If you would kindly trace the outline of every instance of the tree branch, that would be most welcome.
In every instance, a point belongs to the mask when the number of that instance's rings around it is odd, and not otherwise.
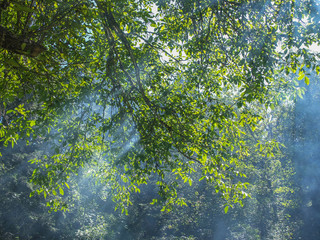
[[[0,47],[14,53],[31,57],[37,57],[38,55],[46,50],[46,48],[42,45],[34,41],[16,35],[11,32],[5,28],[1,26],[0,27]]]

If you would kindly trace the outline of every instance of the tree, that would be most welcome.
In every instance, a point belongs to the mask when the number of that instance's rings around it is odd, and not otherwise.
[[[1,1],[1,64],[2,68],[0,84],[5,91],[1,97],[1,122],[0,137],[5,146],[20,139],[40,139],[51,147],[47,154],[30,162],[37,165],[31,180],[37,193],[57,197],[52,203],[53,209],[66,208],[59,198],[69,186],[68,179],[82,167],[90,166],[92,174],[109,187],[115,201],[124,209],[130,204],[130,192],[139,191],[139,185],[148,183],[150,176],[158,175],[159,200],[170,210],[174,204],[184,205],[185,201],[177,191],[178,181],[166,181],[166,176],[173,173],[183,181],[190,184],[197,179],[211,182],[225,200],[225,210],[248,195],[245,191],[246,183],[238,169],[249,154],[244,128],[249,128],[253,131],[261,118],[245,106],[259,102],[267,108],[274,103],[267,93],[279,73],[297,72],[308,85],[309,79],[303,67],[319,70],[316,54],[309,51],[308,47],[319,41],[317,4],[312,1],[211,1],[207,0],[167,1],[133,0],[110,1],[106,0],[84,1],[30,1],[16,0],[11,3]],[[9,38],[13,43],[8,45]]]

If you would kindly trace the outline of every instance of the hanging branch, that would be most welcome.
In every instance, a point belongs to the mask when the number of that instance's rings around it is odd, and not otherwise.
[[[37,57],[38,55],[46,50],[46,48],[42,45],[34,41],[16,35],[11,32],[7,29],[1,26],[0,27],[0,47],[9,51],[15,53],[31,57]]]

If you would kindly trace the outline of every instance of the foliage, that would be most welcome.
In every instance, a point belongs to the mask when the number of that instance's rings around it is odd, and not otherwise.
[[[40,196],[29,198],[31,185],[26,183],[35,166],[27,164],[28,159],[48,151],[47,147],[35,141],[25,148],[22,144],[15,145],[13,151],[8,148],[4,149],[0,172],[1,188],[1,217],[0,226],[2,238],[7,239],[19,238],[24,239],[42,238],[49,239],[194,239],[294,239],[311,236],[317,239],[316,219],[318,215],[316,193],[313,186],[315,181],[304,180],[316,176],[314,172],[304,173],[307,169],[300,166],[302,165],[315,167],[317,165],[303,162],[312,159],[315,151],[301,150],[296,144],[305,146],[304,141],[317,140],[315,131],[304,131],[303,128],[313,129],[310,124],[306,124],[307,118],[316,123],[317,118],[311,118],[304,113],[314,113],[314,103],[317,107],[317,95],[313,93],[314,99],[309,99],[308,95],[309,91],[318,92],[314,84],[303,87],[308,90],[304,100],[291,98],[296,95],[294,80],[284,86],[280,81],[269,89],[272,96],[279,92],[278,105],[271,111],[265,109],[262,104],[251,104],[246,107],[262,117],[254,131],[244,127],[249,154],[237,169],[248,176],[247,180],[250,184],[248,188],[252,198],[245,198],[243,207],[235,206],[229,207],[227,215],[224,211],[224,201],[213,188],[213,184],[202,181],[194,181],[191,186],[173,173],[166,175],[165,181],[169,183],[177,181],[176,189],[189,207],[175,207],[171,212],[161,211],[162,206],[149,204],[157,195],[156,185],[158,178],[154,173],[150,178],[148,185],[141,187],[141,191],[130,195],[133,205],[128,210],[128,216],[113,211],[115,205],[110,202],[108,185],[96,184],[90,176],[91,166],[86,166],[75,176],[70,177],[68,181],[69,190],[64,192],[62,200],[69,203],[68,212],[48,212]],[[279,145],[280,150],[276,149],[257,151],[256,144],[260,147],[265,147],[261,143],[271,142],[274,137],[280,142],[285,143],[286,147]],[[311,156],[305,160],[297,156],[300,151]],[[193,178],[201,177],[201,171],[197,171]],[[57,196],[46,196],[49,202]],[[312,138],[302,136],[312,132]],[[293,175],[294,166],[297,173]],[[307,101],[308,108],[303,104]],[[307,185],[299,186],[300,182]],[[307,110],[301,112],[300,108]]]
[[[62,197],[69,189],[68,179],[86,165],[98,180],[106,184],[118,206],[125,211],[130,203],[130,193],[140,191],[141,184],[147,184],[152,176],[156,173],[159,198],[153,201],[164,203],[164,210],[170,210],[175,205],[185,205],[185,199],[177,192],[179,180],[191,184],[201,179],[211,184],[225,201],[225,211],[248,196],[244,174],[239,171],[252,151],[245,127],[253,131],[262,118],[247,105],[261,103],[266,109],[274,103],[267,93],[279,74],[297,73],[308,84],[309,80],[306,68],[318,70],[316,53],[310,52],[309,46],[318,42],[319,28],[317,6],[313,1],[216,1],[200,0],[168,1],[126,0],[116,1],[100,0],[90,1],[16,0],[11,3],[1,5],[1,26],[26,43],[37,43],[47,49],[36,58],[26,47],[18,46],[16,53],[2,45],[0,87],[5,90],[1,96],[1,142],[14,144],[18,139],[40,139],[50,147],[46,154],[30,161],[37,166],[30,179],[35,192],[53,201],[48,201],[53,210],[67,208]],[[256,144],[256,151],[272,150],[277,145],[275,140]],[[179,179],[166,181],[173,172]]]

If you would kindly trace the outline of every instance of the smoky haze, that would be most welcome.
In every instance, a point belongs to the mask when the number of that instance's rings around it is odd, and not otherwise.
[[[149,205],[153,198],[157,197],[156,177],[151,177],[151,184],[141,186],[141,193],[132,193],[132,201],[133,205],[128,207],[128,215],[123,214],[119,211],[114,211],[115,205],[110,198],[110,189],[106,185],[97,183],[93,177],[86,173],[91,169],[85,169],[71,179],[72,187],[65,191],[63,198],[69,205],[69,212],[53,212],[49,213],[45,203],[51,198],[45,200],[40,196],[28,197],[33,187],[27,182],[33,170],[33,166],[27,163],[30,159],[42,154],[47,148],[35,143],[25,147],[21,144],[16,145],[13,149],[7,148],[2,152],[0,178],[1,183],[0,206],[0,239],[123,239],[195,239],[231,240],[264,239],[318,239],[320,235],[320,128],[320,83],[313,75],[309,86],[300,81],[300,86],[306,89],[306,94],[302,98],[296,98],[294,105],[285,110],[288,114],[272,118],[283,118],[277,122],[280,130],[274,132],[286,147],[283,151],[283,155],[268,159],[255,156],[247,161],[252,161],[256,170],[247,173],[250,184],[249,191],[252,197],[244,200],[244,207],[236,206],[230,209],[227,215],[223,212],[224,204],[218,193],[213,191],[213,186],[203,181],[199,182],[194,181],[191,187],[187,183],[179,182],[180,191],[185,198],[190,200],[185,207],[178,207],[171,212],[161,211],[161,205]],[[170,182],[175,177],[168,175],[166,182]]]
[[[298,99],[293,113],[294,115],[293,142],[294,152],[293,161],[295,165],[296,179],[299,190],[300,204],[298,213],[303,223],[302,225],[301,234],[302,239],[317,239],[320,235],[320,84],[317,76],[313,76],[314,78],[312,83],[308,86],[304,86],[306,89],[306,93],[302,99]]]

